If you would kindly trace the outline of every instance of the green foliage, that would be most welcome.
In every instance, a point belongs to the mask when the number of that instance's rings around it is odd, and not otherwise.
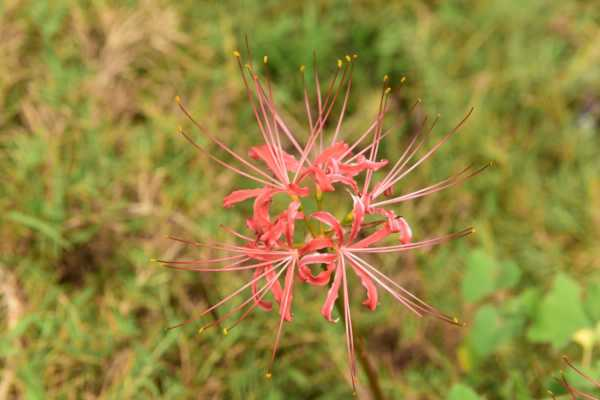
[[[449,400],[477,400],[481,399],[473,389],[468,386],[464,384],[456,384],[451,388],[447,398]]]
[[[395,161],[411,134],[426,115],[442,114],[421,156],[473,106],[476,110],[459,133],[398,185],[398,192],[416,190],[444,179],[470,164],[495,163],[491,168],[464,184],[397,207],[420,240],[473,225],[476,235],[424,251],[373,259],[374,265],[433,305],[466,321],[464,329],[416,318],[381,290],[381,304],[374,314],[359,306],[364,294],[360,283],[351,279],[354,321],[388,398],[543,398],[552,386],[564,352],[597,376],[600,311],[599,222],[600,77],[598,43],[600,11],[594,2],[576,1],[400,2],[295,2],[99,1],[0,1],[0,310],[0,391],[9,398],[120,398],[337,399],[350,397],[342,326],[324,322],[318,313],[324,298],[303,285],[294,299],[294,323],[287,324],[272,381],[263,379],[277,323],[274,313],[258,312],[224,338],[217,330],[195,334],[203,320],[166,333],[164,327],[194,316],[248,279],[246,275],[210,276],[164,270],[147,261],[151,258],[203,258],[206,252],[164,239],[169,235],[198,240],[230,240],[220,224],[243,228],[243,206],[224,213],[221,198],[234,188],[249,186],[201,155],[174,133],[179,124],[202,144],[211,146],[177,110],[172,97],[180,94],[197,117],[241,154],[260,139],[230,52],[243,48],[243,34],[248,34],[256,59],[267,53],[276,98],[298,132],[305,128],[299,64],[311,65],[314,50],[322,78],[334,71],[336,58],[356,52],[355,78],[344,134],[355,135],[368,125],[377,109],[382,76],[389,73],[393,91],[392,113],[404,123],[386,138],[381,153]],[[407,109],[418,97],[424,101],[410,116]]]
[[[528,332],[528,336],[532,341],[539,342],[548,342],[557,348],[565,347],[572,335],[579,329],[589,326],[590,322],[584,312],[583,305],[581,299],[581,290],[578,284],[565,274],[561,274],[556,277],[551,291],[547,293],[541,303],[535,319]]]

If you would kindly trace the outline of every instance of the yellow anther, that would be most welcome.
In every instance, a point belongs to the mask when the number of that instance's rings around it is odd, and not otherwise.
[[[386,74],[385,76],[384,74],[383,81],[386,82],[387,82],[389,78],[390,77]]]
[[[199,335],[203,333],[206,329],[205,327],[200,327],[197,332]]]
[[[384,93],[387,94],[389,94],[391,90],[391,87],[388,87],[386,88]]]
[[[223,332],[222,330],[224,336],[227,336],[229,332],[227,328],[223,328]]]
[[[266,64],[268,63],[268,57],[266,54],[263,58],[263,63]]]
[[[251,71],[252,71],[252,68],[250,64],[248,63],[245,64],[245,68],[246,68]]]
[[[301,71],[299,72],[304,72],[305,68],[305,65],[300,65],[299,69]]]
[[[345,59],[349,62],[351,62],[352,59],[349,55],[345,55]]]
[[[149,261],[152,262],[156,262],[159,261],[155,258],[150,258]]]
[[[402,78],[401,76],[400,82],[402,83],[406,81],[406,77],[404,75]]]
[[[233,54],[234,56],[238,58],[241,56],[239,51],[235,50],[234,49]]]
[[[474,229],[473,227],[471,230],[471,233],[475,233],[476,231],[475,227]]]
[[[178,126],[177,128],[177,132],[181,134],[183,133],[183,129],[182,126]]]
[[[358,57],[358,56],[356,53],[352,55],[353,60],[354,59],[357,59]]]
[[[437,113],[436,117],[439,118],[441,117],[441,113]]]
[[[341,68],[343,63],[341,59],[339,59],[338,58],[337,63],[338,68]]]
[[[265,378],[270,380],[272,377],[272,373],[270,372],[266,372],[265,374]]]
[[[457,323],[458,325],[459,321],[457,317],[453,317],[453,321],[456,325]]]
[[[181,103],[181,99],[180,96],[176,95],[178,96],[175,96],[175,101],[179,104]]]

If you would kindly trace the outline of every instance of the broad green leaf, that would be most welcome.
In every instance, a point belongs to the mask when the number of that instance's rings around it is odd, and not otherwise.
[[[480,400],[481,398],[474,390],[465,384],[460,383],[454,385],[450,391],[448,395],[447,400]]]
[[[595,322],[600,321],[600,282],[593,282],[587,287],[585,299],[585,309],[589,317]]]
[[[500,337],[499,333],[500,325],[500,317],[496,309],[490,305],[485,305],[479,309],[473,321],[473,325],[470,331],[469,338],[469,348],[474,355],[479,358],[483,358],[493,352],[498,344]]]
[[[584,312],[580,294],[581,290],[578,283],[565,274],[559,274],[556,278],[553,286],[549,293],[544,297],[537,313],[536,318],[528,332],[528,338],[535,342],[548,342],[558,349],[564,347],[569,341],[571,337],[577,330],[590,325],[590,322]]]
[[[498,275],[496,287],[499,289],[506,289],[514,287],[519,281],[521,276],[521,271],[516,263],[512,261],[507,261],[502,263],[501,264],[498,273]]]
[[[496,261],[481,250],[475,250],[469,256],[467,264],[467,270],[463,279],[462,286],[462,294],[466,301],[471,302],[475,302],[492,293],[495,289]]]

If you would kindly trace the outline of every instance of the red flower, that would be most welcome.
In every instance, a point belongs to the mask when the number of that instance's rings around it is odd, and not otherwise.
[[[409,223],[387,207],[433,193],[459,183],[483,170],[468,167],[454,176],[430,186],[404,194],[394,195],[394,186],[429,157],[459,129],[471,112],[450,132],[419,159],[411,161],[424,142],[424,130],[419,131],[411,140],[406,150],[381,180],[374,182],[375,173],[388,165],[388,160],[377,159],[380,142],[392,129],[384,130],[384,117],[389,108],[389,87],[384,86],[377,114],[366,130],[352,142],[341,141],[340,136],[352,84],[352,57],[347,56],[345,65],[340,59],[336,73],[324,91],[315,72],[316,105],[313,109],[306,86],[303,93],[308,123],[307,140],[300,140],[286,123],[273,99],[271,83],[260,78],[250,63],[244,67],[236,54],[246,91],[264,143],[249,149],[247,158],[232,150],[193,117],[177,98],[178,105],[207,138],[232,160],[228,162],[196,143],[184,132],[185,137],[210,158],[224,167],[252,181],[258,187],[247,189],[235,190],[224,198],[223,207],[228,208],[247,200],[253,199],[252,215],[247,218],[248,236],[225,228],[244,243],[240,245],[184,242],[223,253],[218,257],[206,260],[160,261],[171,268],[201,272],[253,272],[250,281],[201,313],[200,317],[222,306],[245,291],[250,291],[249,297],[200,330],[220,324],[237,312],[242,314],[224,333],[244,319],[256,308],[271,312],[277,303],[279,311],[279,323],[271,358],[272,365],[279,344],[284,322],[291,321],[296,276],[304,283],[321,287],[329,286],[320,313],[329,321],[334,322],[333,309],[339,298],[346,330],[346,343],[353,387],[357,376],[350,302],[349,271],[358,278],[367,293],[363,302],[368,310],[376,310],[379,298],[378,289],[382,289],[418,316],[430,315],[454,324],[459,322],[429,305],[389,278],[371,263],[369,256],[375,254],[407,251],[439,244],[471,233],[472,229],[412,243],[413,234]],[[334,209],[323,210],[324,196],[337,196]],[[271,205],[275,196],[288,202],[279,212]],[[337,121],[330,121],[333,109],[343,97]],[[330,138],[326,139],[325,130],[329,126],[333,127]],[[310,207],[318,210],[306,215],[304,209]],[[346,218],[335,217],[341,210],[345,212]],[[351,201],[353,207],[344,210]]]

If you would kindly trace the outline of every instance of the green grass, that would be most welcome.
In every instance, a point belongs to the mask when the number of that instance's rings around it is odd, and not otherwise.
[[[320,2],[309,4],[248,1],[204,4],[192,1],[26,1],[0,2],[0,291],[2,295],[0,349],[0,398],[201,398],[264,399],[347,398],[350,394],[342,327],[329,324],[318,313],[323,293],[302,287],[295,299],[295,321],[287,326],[272,382],[263,379],[278,318],[261,311],[225,337],[213,330],[197,336],[195,324],[165,333],[165,327],[193,315],[240,283],[246,277],[208,276],[160,269],[148,259],[204,255],[165,239],[170,234],[193,239],[227,239],[219,224],[241,226],[244,207],[224,212],[221,198],[240,184],[236,177],[203,157],[174,132],[179,124],[192,131],[172,99],[177,95],[224,140],[242,152],[259,140],[232,54],[248,33],[256,59],[267,53],[279,101],[300,123],[302,114],[300,64],[310,65],[314,50],[323,76],[334,70],[336,59],[351,51],[359,54],[347,126],[352,133],[367,125],[376,108],[382,76],[388,73],[395,90],[393,112],[402,119],[416,97],[425,100],[417,115],[441,113],[436,138],[460,120],[472,105],[476,110],[460,134],[406,181],[406,190],[437,180],[471,163],[495,162],[495,166],[465,185],[397,208],[422,238],[470,226],[477,227],[477,235],[434,249],[379,260],[385,271],[435,305],[469,322],[461,330],[433,320],[418,320],[385,295],[376,313],[361,310],[362,287],[353,281],[354,322],[378,371],[384,393],[391,399],[464,399],[473,391],[483,398],[544,398],[547,389],[562,393],[552,378],[563,368],[559,358],[565,353],[599,377],[600,238],[600,10],[590,1],[400,2]],[[407,136],[406,126],[388,140],[383,153],[394,160]],[[590,342],[581,341],[582,332],[590,333]],[[402,75],[408,82],[398,90]]]

